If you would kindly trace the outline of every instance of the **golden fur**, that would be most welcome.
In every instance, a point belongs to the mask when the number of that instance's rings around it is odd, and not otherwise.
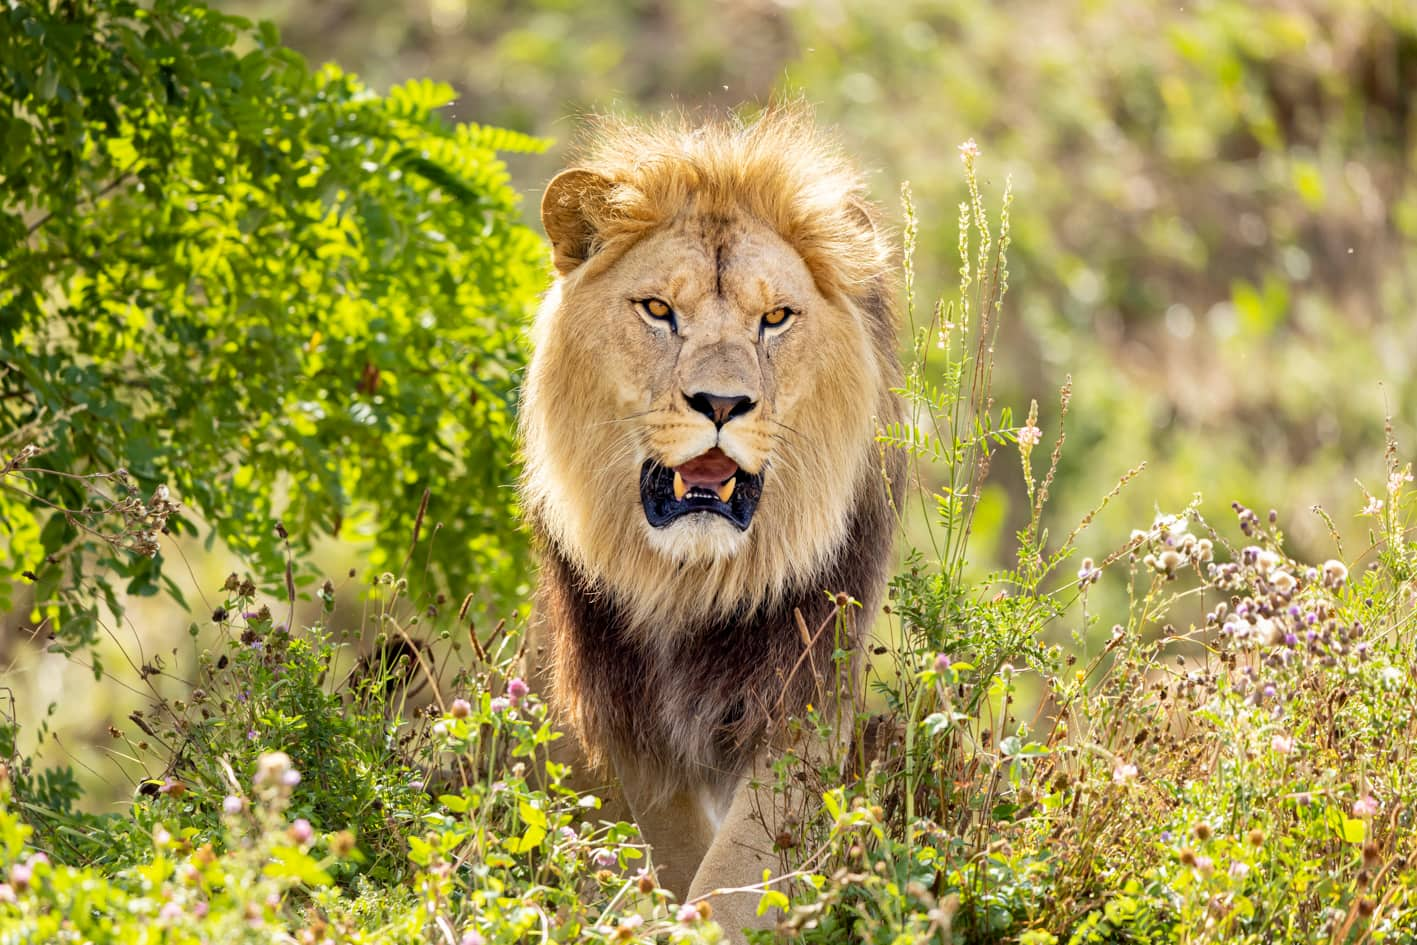
[[[891,265],[889,245],[868,218],[861,179],[800,110],[783,108],[747,125],[723,122],[694,128],[679,120],[647,125],[602,118],[576,166],[547,191],[544,213],[562,275],[545,299],[534,329],[535,352],[522,403],[525,510],[585,576],[628,603],[634,625],[647,634],[664,635],[699,616],[720,615],[770,602],[817,572],[842,541],[851,498],[865,477],[879,477],[873,431],[894,415],[894,332],[868,306],[881,304]],[[805,269],[802,294],[815,296],[799,321],[815,321],[812,343],[785,335],[777,359],[775,398],[739,432],[739,465],[751,472],[769,466],[761,506],[747,536],[733,535],[726,523],[708,522],[700,541],[666,547],[643,519],[635,489],[640,464],[648,454],[670,465],[701,453],[709,423],[684,409],[662,346],[627,311],[623,288],[701,290],[695,279],[711,266],[702,247],[712,240],[737,241],[756,263]],[[768,284],[754,301],[765,312],[776,287]]]

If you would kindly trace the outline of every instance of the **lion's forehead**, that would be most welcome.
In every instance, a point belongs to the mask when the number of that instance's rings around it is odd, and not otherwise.
[[[702,215],[680,220],[643,241],[620,262],[637,293],[664,297],[688,317],[717,298],[728,302],[744,313],[755,316],[783,304],[803,304],[817,293],[806,263],[787,241],[764,225],[749,220]]]

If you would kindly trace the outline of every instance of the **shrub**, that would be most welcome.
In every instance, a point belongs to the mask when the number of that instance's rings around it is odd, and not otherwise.
[[[100,606],[167,587],[158,533],[191,534],[203,527],[270,576],[282,572],[281,544],[270,526],[278,515],[300,546],[322,533],[370,535],[375,567],[397,562],[425,489],[444,553],[433,564],[445,580],[506,595],[524,585],[525,545],[511,515],[514,393],[523,359],[519,328],[544,280],[544,249],[520,220],[518,202],[496,150],[539,150],[541,140],[439,117],[454,93],[446,86],[414,81],[379,97],[332,65],[314,71],[278,43],[275,32],[182,0],[11,5],[0,14],[0,173],[7,195],[0,212],[0,433],[5,473],[0,611],[14,604],[13,576],[26,571],[36,609],[64,645],[92,641]],[[94,521],[107,513],[124,521],[119,540],[103,540]]]

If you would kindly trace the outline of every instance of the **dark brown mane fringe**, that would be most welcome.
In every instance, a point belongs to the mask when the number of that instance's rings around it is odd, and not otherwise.
[[[738,774],[783,719],[852,692],[820,692],[840,679],[831,660],[836,649],[857,650],[861,629],[874,616],[892,558],[895,522],[878,467],[871,480],[860,485],[845,541],[828,567],[774,604],[695,627],[670,628],[658,639],[640,643],[628,629],[614,600],[591,586],[559,549],[544,541],[539,603],[552,628],[553,705],[564,724],[569,724],[598,766],[620,756],[657,769],[670,781],[696,770]],[[840,640],[832,617],[837,593],[846,593],[864,605],[848,623],[852,639]],[[903,455],[891,450],[886,457],[894,488],[902,483]],[[797,610],[815,640],[807,657]]]

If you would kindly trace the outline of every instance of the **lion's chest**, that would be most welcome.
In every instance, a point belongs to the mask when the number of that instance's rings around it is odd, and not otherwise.
[[[833,695],[822,690],[832,674],[834,651],[852,646],[832,631],[830,598],[818,591],[785,596],[771,605],[689,627],[664,628],[656,635],[633,632],[609,594],[587,587],[564,559],[550,556],[543,578],[544,599],[554,629],[555,701],[593,757],[629,759],[695,783],[716,783],[739,775],[777,722],[802,713],[808,703],[825,704]],[[796,613],[808,627],[827,629],[812,636],[811,653],[805,651]],[[861,593],[860,589],[834,575],[825,575],[821,585]]]

